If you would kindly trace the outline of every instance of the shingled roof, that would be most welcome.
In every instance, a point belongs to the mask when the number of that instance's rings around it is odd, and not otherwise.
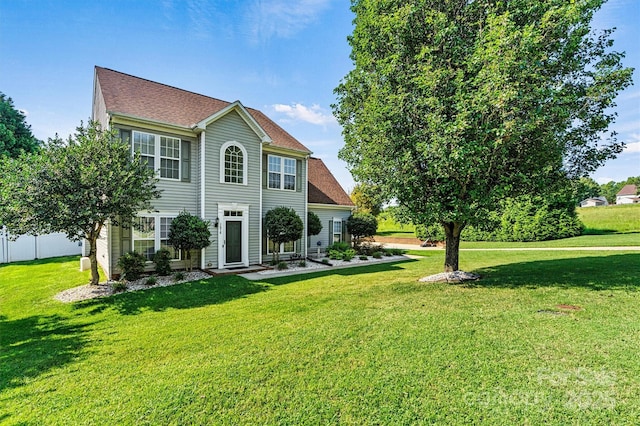
[[[619,196],[630,196],[637,195],[638,191],[637,186],[633,184],[628,184],[624,186],[623,186],[620,191],[615,195]]]
[[[95,66],[96,83],[102,93],[107,113],[114,115],[121,115],[135,117],[188,128],[194,128],[196,124],[229,106],[231,102],[213,98],[109,69]],[[249,113],[268,135],[271,139],[274,146],[310,153],[310,150],[298,141],[259,110],[246,108]]]
[[[354,206],[353,202],[321,159],[310,157],[308,164],[308,203],[331,204],[343,206]]]

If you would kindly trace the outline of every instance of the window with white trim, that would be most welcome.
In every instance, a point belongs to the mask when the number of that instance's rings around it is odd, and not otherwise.
[[[135,218],[132,230],[133,250],[144,255],[147,261],[152,261],[156,252],[161,249],[167,249],[171,254],[172,260],[180,260],[180,253],[168,244],[168,238],[171,222],[175,216],[151,215],[143,215]]]
[[[220,180],[221,183],[232,183],[246,185],[247,183],[247,153],[243,146],[236,142],[228,142],[223,144],[220,151],[220,169],[221,173]]]
[[[333,243],[340,242],[341,242],[342,238],[342,225],[343,227],[342,220],[339,218],[334,218],[333,221],[333,229],[332,233],[333,237]]]
[[[296,191],[296,160],[290,158],[268,155],[268,188],[289,190]]]
[[[143,160],[147,161],[148,167],[158,171],[159,177],[163,179],[180,180],[181,139],[167,136],[162,136],[144,132],[137,131],[133,131],[133,141],[132,148],[133,152],[138,152]]]
[[[282,254],[295,253],[296,251],[296,242],[294,241],[290,241],[281,244],[279,253]],[[272,254],[274,253],[276,244],[272,242],[268,237],[267,240],[267,254]]]

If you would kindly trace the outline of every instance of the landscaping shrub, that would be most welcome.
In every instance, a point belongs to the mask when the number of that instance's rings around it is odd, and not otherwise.
[[[353,249],[349,249],[342,253],[342,260],[347,261],[347,262],[352,260],[355,256],[356,255],[356,251]]]
[[[347,221],[347,230],[353,237],[353,241],[354,247],[358,248],[363,238],[374,236],[377,229],[377,221],[375,217],[368,213],[357,213],[350,216]]]
[[[383,249],[383,245],[381,244],[377,244],[370,242],[366,242],[361,244],[358,248],[358,253],[367,256],[369,256],[378,251],[382,251]]]
[[[383,255],[384,254],[380,251],[377,251],[373,253],[372,256],[375,259],[381,259]]]
[[[306,263],[306,261],[304,260],[302,260],[298,262],[298,266],[303,268],[307,266]]]
[[[321,263],[325,264],[329,264],[329,259],[325,258],[324,257],[321,261]]]
[[[157,277],[155,276],[151,276],[146,279],[145,284],[148,286],[152,286],[156,284],[157,282]]]
[[[141,275],[144,271],[146,259],[143,255],[137,252],[132,251],[126,253],[119,258],[117,262],[117,266],[122,270],[122,278],[131,281],[137,280]]]
[[[161,249],[156,252],[153,258],[155,265],[155,269],[156,273],[161,276],[165,276],[170,275],[172,271],[170,263],[172,256],[170,251],[166,249]]]
[[[333,250],[341,252],[345,252],[347,250],[351,248],[348,242],[335,242],[327,247],[328,252],[329,251]]]
[[[365,255],[361,255],[360,254],[359,259],[364,261],[368,260],[368,256]]]
[[[277,265],[277,269],[280,270],[284,270],[288,269],[288,265],[287,262],[283,261],[280,261]]]
[[[383,250],[390,256],[395,256],[402,255],[406,252],[402,249],[396,248],[390,248]]]
[[[329,259],[336,260],[341,260],[343,259],[343,255],[345,252],[337,250],[331,249],[328,252]]]
[[[184,272],[180,271],[179,271],[173,274],[173,280],[176,281],[180,281],[185,279],[185,275]]]
[[[558,195],[546,197],[525,195],[520,197],[504,199],[500,204],[499,210],[488,214],[483,223],[473,226],[469,225],[465,227],[461,234],[461,241],[493,241],[516,242],[541,241],[566,238],[580,235],[584,227],[577,216],[573,202],[569,196]],[[444,229],[441,224],[432,224],[428,225],[416,225],[416,237],[422,240],[439,241],[445,241]]]
[[[113,283],[112,287],[114,292],[117,293],[121,292],[126,291],[127,287],[127,285],[126,283],[122,281],[118,281],[118,282]]]
[[[317,235],[321,232],[323,227],[320,219],[317,214],[311,211],[308,211],[307,218],[307,236],[312,236]]]

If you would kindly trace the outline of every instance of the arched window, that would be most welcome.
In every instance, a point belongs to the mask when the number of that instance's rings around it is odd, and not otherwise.
[[[226,142],[221,148],[221,183],[232,183],[246,185],[247,183],[247,153],[243,146],[235,142]]]

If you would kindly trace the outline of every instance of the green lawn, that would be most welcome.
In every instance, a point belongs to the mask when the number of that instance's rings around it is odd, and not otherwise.
[[[598,234],[621,233],[633,232],[640,233],[640,204],[629,204],[627,205],[615,205],[603,207],[583,208],[577,208],[578,214],[585,227],[585,234]]]
[[[442,270],[443,254],[433,254],[420,260],[251,282],[239,277],[224,277],[68,305],[52,300],[58,291],[87,282],[88,274],[77,272],[77,257],[0,266],[0,423],[13,425],[140,424],[461,424],[635,424],[640,416],[640,291],[640,252],[513,252],[462,252],[460,268],[481,273],[485,278],[473,285],[421,284],[416,278]],[[561,309],[558,305],[575,305],[581,310]]]

